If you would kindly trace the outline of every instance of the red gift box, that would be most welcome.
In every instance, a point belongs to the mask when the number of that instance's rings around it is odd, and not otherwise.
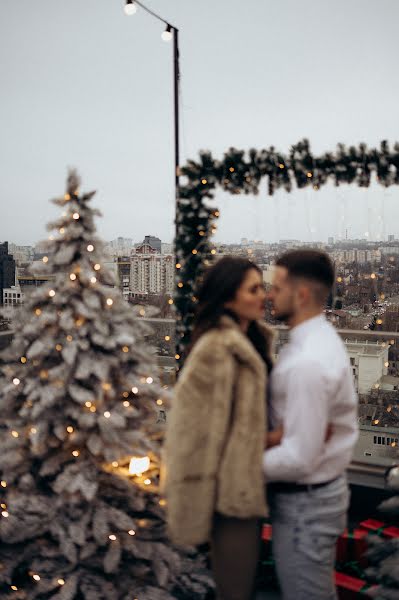
[[[262,553],[263,559],[269,562],[273,562],[272,551],[272,526],[269,524],[263,524],[262,529],[261,535],[262,545]]]
[[[365,581],[361,579],[357,578],[335,571],[335,583],[337,588],[338,596],[339,600],[356,600],[359,596],[364,594],[366,597],[367,593],[366,590],[370,589],[369,584]]]
[[[269,524],[263,524],[261,538],[263,542],[271,542],[272,538],[272,526]]]
[[[359,527],[361,527],[369,532],[374,532],[382,535],[387,538],[399,538],[399,528],[394,526],[387,526],[382,522],[378,520],[372,519],[368,519],[361,522]]]
[[[336,557],[336,561],[341,564],[344,564],[354,562],[358,563],[362,567],[367,567],[367,558],[364,556],[367,549],[367,540],[368,532],[362,529],[354,529],[352,532],[346,529],[342,535],[337,539]]]
[[[259,578],[258,582],[261,587],[267,589],[271,587],[274,588],[278,586],[277,578],[275,570],[275,566],[272,551],[272,527],[269,523],[264,523],[261,532],[261,537],[262,545],[261,543],[260,561],[261,567],[258,572]]]

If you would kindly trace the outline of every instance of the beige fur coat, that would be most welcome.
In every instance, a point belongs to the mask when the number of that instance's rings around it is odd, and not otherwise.
[[[176,386],[171,410],[168,416],[164,455],[165,475],[164,490],[167,501],[167,517],[170,537],[175,543],[183,545],[197,545],[210,540],[214,512],[238,518],[261,517],[267,514],[262,460],[266,430],[266,366],[248,338],[231,317],[223,316],[219,327],[204,334],[194,346],[186,362]],[[266,345],[270,351],[272,331],[262,323]]]

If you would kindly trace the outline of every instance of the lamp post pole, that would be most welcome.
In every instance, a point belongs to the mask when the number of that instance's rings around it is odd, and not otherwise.
[[[179,153],[179,83],[180,77],[178,36],[179,32],[178,28],[171,24],[156,13],[147,7],[139,0],[126,0],[126,4],[125,9],[127,14],[134,14],[136,11],[136,5],[140,7],[149,14],[164,24],[166,28],[162,35],[162,39],[169,42],[173,37],[173,79],[174,101],[174,152],[175,156],[174,165],[175,199],[177,205],[179,182],[179,162],[180,158]]]
[[[179,53],[178,38],[179,30],[173,27],[173,49],[174,71],[174,118],[175,140],[175,188],[176,208],[177,206],[179,183],[179,164],[180,160],[179,149],[179,80],[180,76],[179,69]]]
[[[156,19],[164,24],[166,28],[162,34],[162,40],[167,41],[173,40],[173,83],[174,105],[174,171],[175,193],[175,249],[178,232],[177,217],[179,194],[179,177],[180,173],[179,168],[180,157],[179,146],[179,85],[180,79],[179,56],[179,32],[178,28],[172,25],[155,12],[148,8],[139,0],[126,0],[125,11],[127,15],[131,15],[135,13],[138,6]],[[175,347],[178,348],[177,327],[175,330]],[[176,288],[177,279],[175,270],[175,275],[174,279]],[[176,250],[175,257],[177,258]]]

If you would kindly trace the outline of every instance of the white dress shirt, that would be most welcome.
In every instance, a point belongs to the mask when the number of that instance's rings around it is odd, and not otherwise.
[[[269,413],[271,430],[283,425],[284,434],[280,444],[265,451],[263,462],[266,481],[287,481],[301,483],[318,483],[331,480],[343,473],[351,461],[353,449],[358,437],[357,412],[357,401],[349,359],[344,344],[335,329],[321,314],[302,323],[291,330],[289,343],[284,347],[271,373]],[[326,442],[326,433],[329,423],[333,428],[331,437]]]

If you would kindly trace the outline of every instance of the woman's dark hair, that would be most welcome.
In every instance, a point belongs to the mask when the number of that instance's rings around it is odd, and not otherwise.
[[[233,311],[225,308],[225,303],[233,300],[247,273],[251,270],[255,270],[261,274],[259,267],[248,259],[237,257],[225,256],[207,270],[196,294],[198,301],[189,351],[202,335],[208,331],[218,326],[221,316],[226,314],[238,322],[238,318]],[[246,334],[264,361],[269,369],[271,365],[264,336],[257,322],[252,321]]]

